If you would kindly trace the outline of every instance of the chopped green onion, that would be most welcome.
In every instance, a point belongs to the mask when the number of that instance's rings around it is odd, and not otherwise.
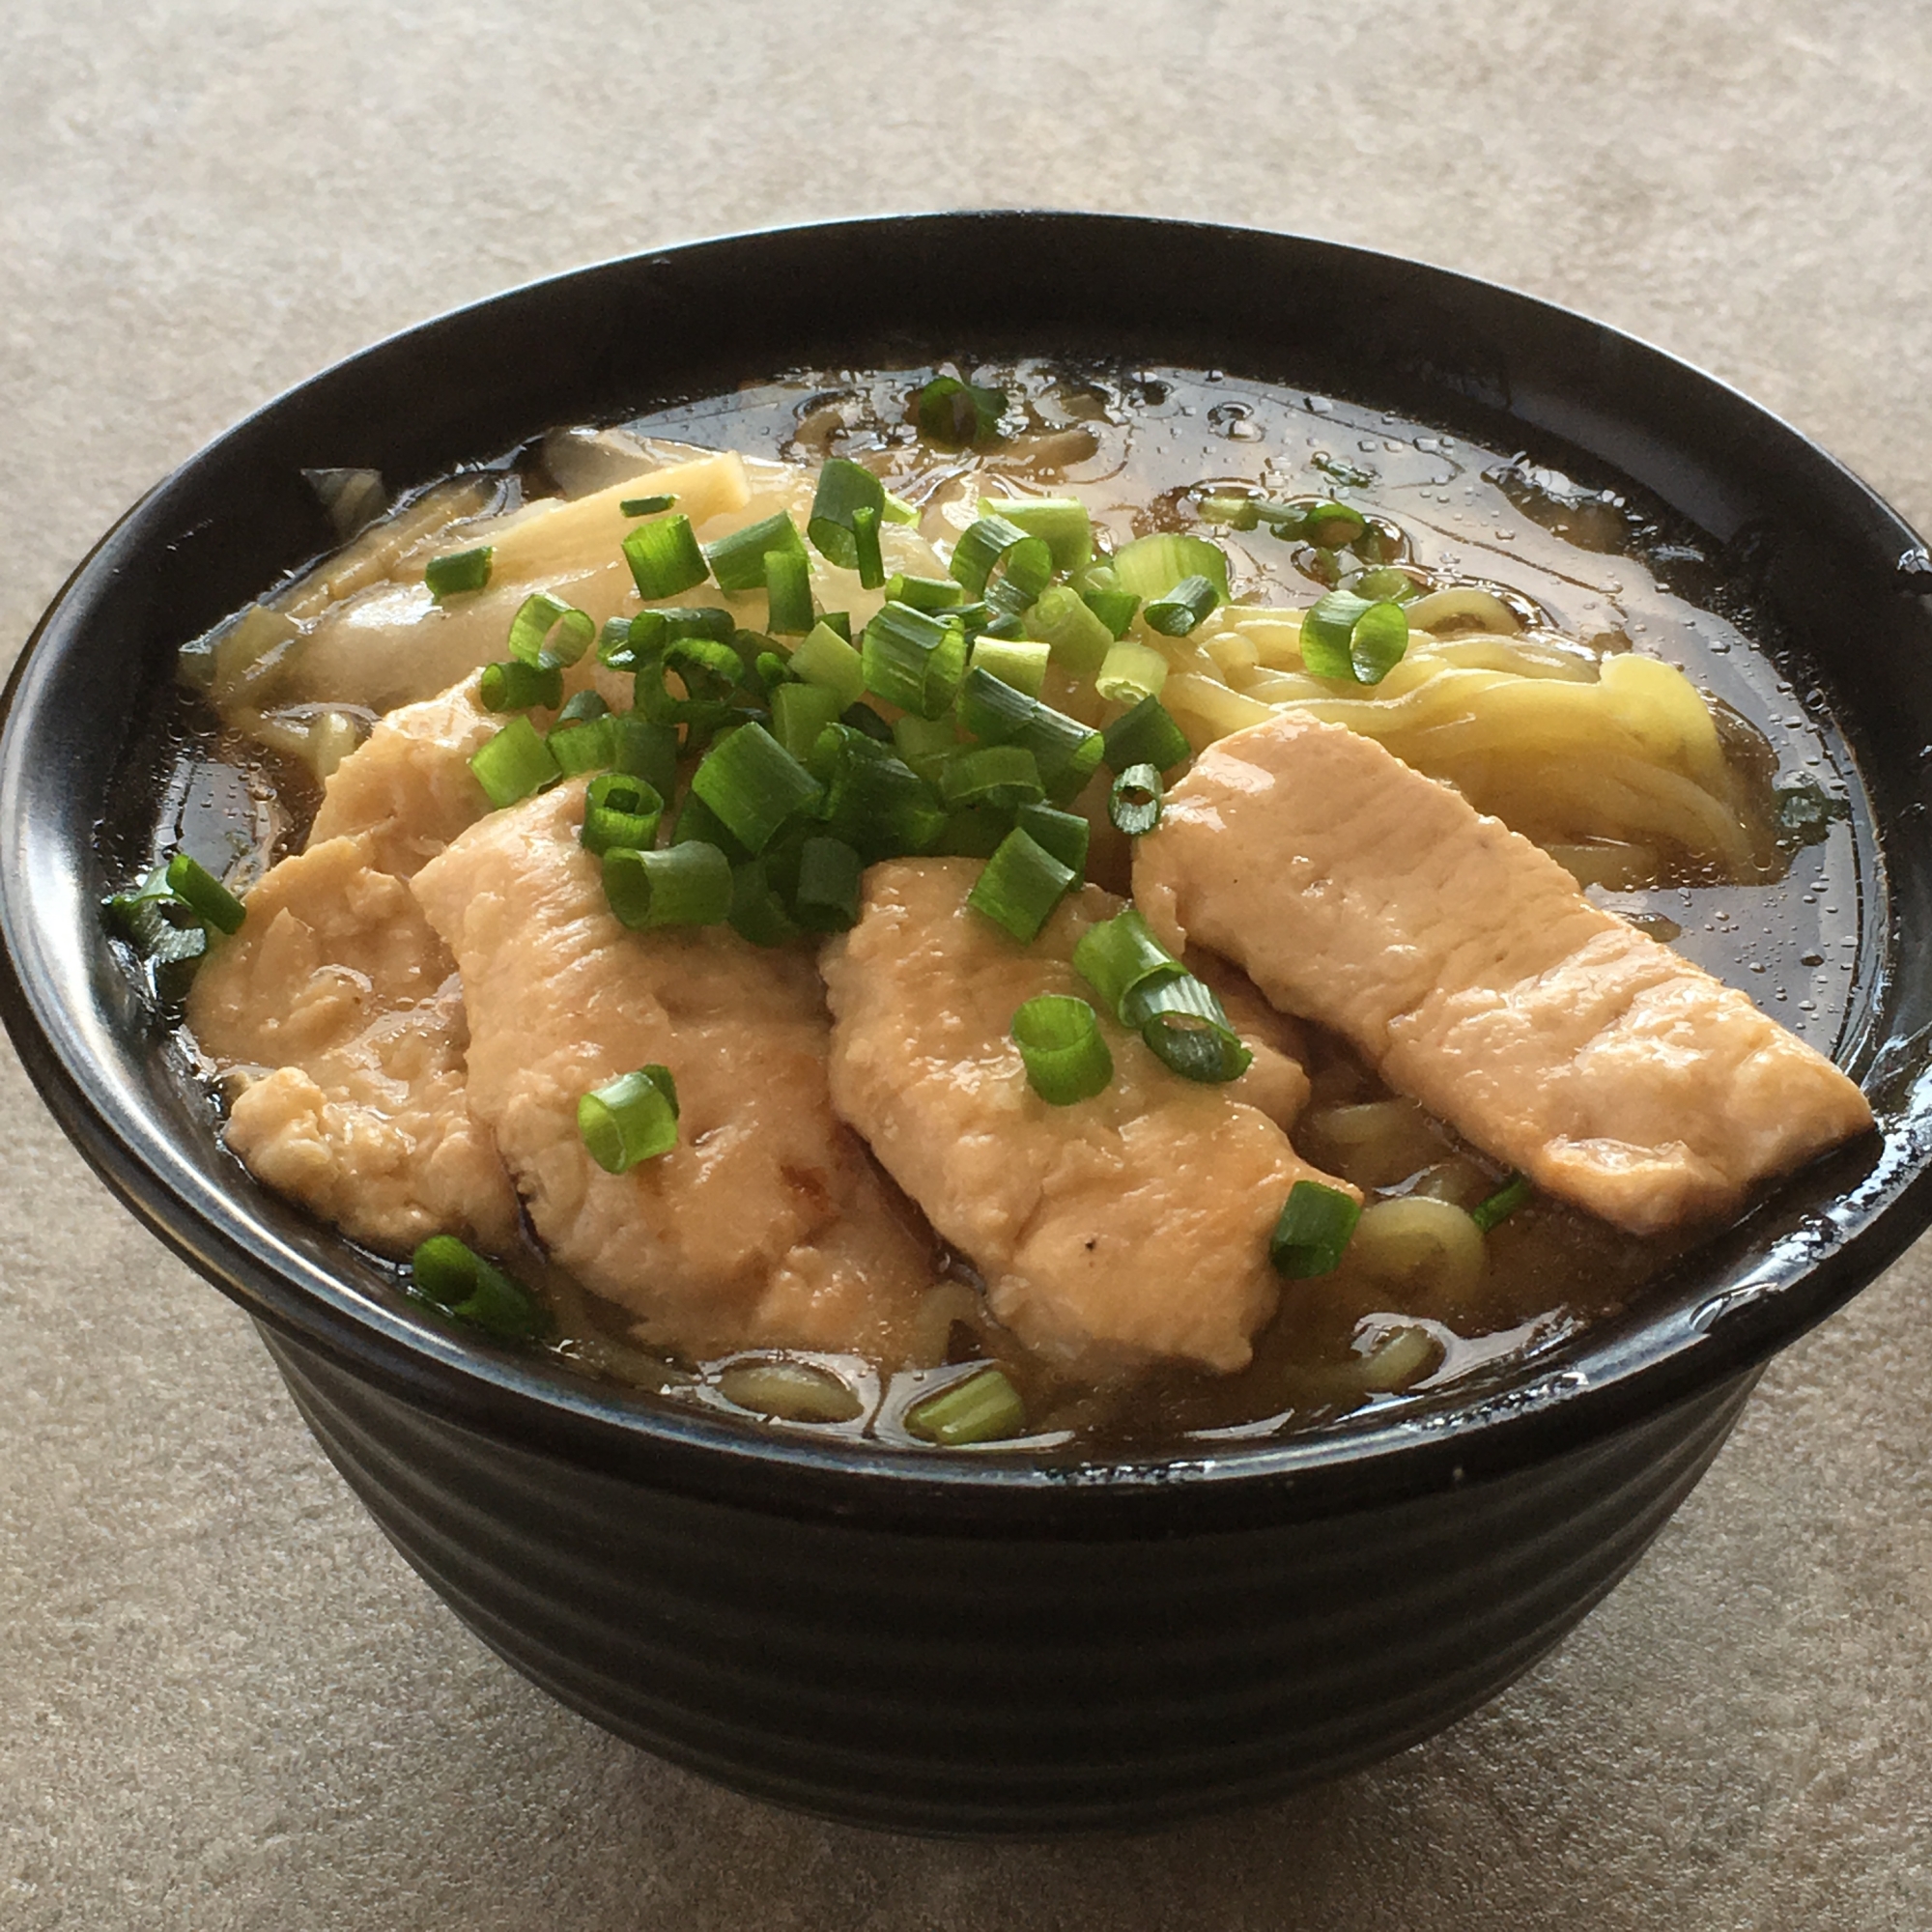
[[[1048,994],[1028,1001],[1014,1013],[1010,1034],[1022,1056],[1030,1087],[1051,1105],[1065,1106],[1094,1097],[1111,1083],[1114,1071],[1112,1056],[1091,1005],[1075,996]]]
[[[839,710],[857,701],[867,689],[864,662],[860,652],[822,620],[810,630],[790,656],[789,667],[794,675],[808,683],[831,690],[839,699]]]
[[[1163,597],[1149,601],[1142,613],[1150,627],[1163,635],[1177,637],[1188,635],[1212,611],[1220,598],[1214,584],[1205,576],[1194,575],[1184,579]]]
[[[1001,515],[984,514],[959,536],[951,562],[951,575],[976,596],[983,595],[998,611],[1014,616],[1022,614],[1048,585],[1055,568],[1051,549],[1043,539],[1033,536]]]
[[[655,851],[614,848],[602,855],[603,882],[611,911],[623,924],[636,930],[674,925],[707,925],[724,922],[733,901],[730,859],[717,845],[693,839]]]
[[[809,757],[820,733],[837,720],[843,708],[838,693],[821,685],[796,681],[780,685],[772,695],[772,730],[779,743],[802,765]]]
[[[1052,661],[1076,677],[1091,677],[1099,670],[1115,634],[1079,594],[1067,585],[1052,585],[1042,592],[1026,615],[1026,628],[1030,637],[1047,643]],[[1138,601],[1128,598],[1129,617]]]
[[[770,881],[768,863],[763,857],[746,861],[733,868],[731,904],[727,917],[733,930],[750,943],[766,948],[782,945],[800,936],[800,930]]]
[[[1076,970],[1093,985],[1108,1009],[1122,1024],[1138,1031],[1141,1019],[1131,1016],[1131,1004],[1143,990],[1169,979],[1185,976],[1185,968],[1161,946],[1135,908],[1129,906],[1113,919],[1090,926],[1075,945],[1071,960]]]
[[[822,735],[811,761],[814,774],[824,774],[827,789],[820,816],[825,831],[851,845],[868,861],[928,850],[946,826],[946,814],[931,784],[869,738],[842,724]]]
[[[513,660],[505,663],[487,665],[481,673],[478,689],[479,700],[485,710],[497,713],[541,708],[554,709],[562,703],[562,673],[556,666],[539,666]]]
[[[757,723],[748,723],[715,745],[699,763],[692,779],[692,789],[752,855],[757,855],[786,819],[820,801],[823,788],[805,766]]]
[[[1029,835],[1016,829],[1003,839],[968,895],[968,903],[1023,944],[1033,941],[1066,891],[1075,883],[1075,873]]]
[[[1015,744],[994,744],[957,750],[948,755],[941,766],[938,781],[942,801],[952,810],[975,805],[986,805],[1005,811],[1016,811],[1022,805],[1043,801],[1044,791],[1034,753]]]
[[[884,523],[894,525],[916,525],[921,518],[918,506],[886,489],[882,508]]]
[[[1300,536],[1317,547],[1329,550],[1348,548],[1364,535],[1369,527],[1364,516],[1350,506],[1327,499],[1321,499],[1300,507]]]
[[[206,925],[165,887],[165,867],[156,868],[135,892],[113,895],[107,902],[107,910],[142,958],[153,967],[156,991],[161,998],[171,1000],[185,996],[191,971],[209,950],[210,936]]]
[[[654,723],[631,713],[614,715],[609,720],[611,737],[611,764],[615,772],[645,781],[661,797],[668,798],[673,787],[678,750],[676,727]]]
[[[934,766],[956,749],[958,743],[955,725],[951,718],[928,720],[907,713],[893,724],[893,735],[895,748],[908,766],[930,779],[934,773],[925,769],[928,764]]]
[[[960,809],[948,816],[938,837],[929,849],[939,855],[989,860],[1015,824],[1012,814],[980,806]]]
[[[612,761],[614,743],[610,719],[600,717],[555,725],[548,734],[545,742],[562,774],[571,777],[609,767]]]
[[[163,876],[168,891],[202,921],[230,936],[240,929],[246,918],[243,903],[195,859],[185,853],[178,853],[168,861]]]
[[[837,637],[848,644],[853,643],[849,611],[826,611],[819,614],[818,623],[834,632]]]
[[[1242,532],[1254,530],[1260,522],[1259,505],[1252,496],[1218,493],[1204,497],[1199,504],[1200,514],[1204,521],[1219,524]]]
[[[870,470],[847,459],[833,457],[821,466],[806,533],[813,546],[834,564],[850,571],[861,568],[861,547],[857,520],[861,511],[870,511],[875,519],[883,512],[885,493],[882,483]]]
[[[695,791],[688,791],[679,806],[671,830],[670,844],[677,845],[696,843],[713,845],[723,852],[734,867],[752,856]]]
[[[596,637],[596,625],[586,612],[573,608],[546,592],[538,591],[526,598],[512,620],[506,646],[511,659],[534,667],[548,663],[566,667],[578,663]]]
[[[1423,584],[1408,571],[1394,566],[1380,566],[1361,572],[1348,586],[1359,595],[1377,600],[1393,599],[1399,602],[1408,602],[1422,594]]]
[[[904,603],[920,610],[933,611],[967,602],[964,588],[951,579],[939,579],[895,574],[884,586],[887,600]]]
[[[679,1107],[673,1076],[665,1065],[653,1064],[582,1094],[577,1106],[577,1122],[581,1140],[593,1160],[606,1172],[617,1176],[645,1160],[662,1156],[677,1145]]]
[[[966,731],[990,744],[1017,743],[1035,755],[1046,793],[1059,800],[1075,795],[1098,767],[1103,749],[1101,733],[1005,683],[980,665],[968,669],[959,693],[958,717]]]
[[[1068,497],[1020,498],[1004,501],[998,505],[999,513],[1009,522],[1049,544],[1054,569],[1069,574],[1084,569],[1093,558],[1092,520],[1085,504]]]
[[[1026,833],[1075,874],[1076,881],[1085,875],[1091,830],[1089,822],[1083,815],[1043,803],[1027,803],[1020,807],[1016,819],[1017,829]]]
[[[517,715],[511,723],[484,743],[468,762],[496,809],[506,808],[556,782],[562,774],[554,756],[526,713]]]
[[[1162,774],[1187,759],[1191,749],[1179,727],[1155,696],[1147,696],[1104,729],[1105,762],[1116,774],[1137,764],[1150,764]]]
[[[1146,1045],[1171,1070],[1188,1080],[1208,1084],[1225,1083],[1240,1076],[1252,1063],[1252,1053],[1232,1027],[1218,999],[1204,981],[1185,972],[1143,980],[1125,998],[1122,1016],[1127,1024],[1137,1027]]]
[[[677,500],[673,494],[660,494],[621,499],[619,504],[620,514],[629,517],[644,517],[656,515],[671,509]]]
[[[911,1406],[904,1413],[904,1424],[911,1434],[944,1447],[960,1447],[1014,1437],[1026,1428],[1025,1405],[1003,1370],[989,1365],[954,1381],[942,1390]]]
[[[597,691],[587,688],[579,692],[560,707],[555,723],[562,725],[607,719],[611,715],[609,704]]]
[[[1109,817],[1115,828],[1129,838],[1139,838],[1152,831],[1159,823],[1163,807],[1163,790],[1160,773],[1150,763],[1140,763],[1128,767],[1116,778],[1109,794]]]
[[[1229,597],[1229,567],[1226,554],[1211,540],[1170,532],[1160,532],[1131,541],[1117,553],[1111,564],[1121,590],[1133,593],[1147,603],[1169,597],[1188,577],[1206,577],[1223,602]]]
[[[875,708],[863,702],[855,702],[840,713],[840,721],[843,724],[859,731],[882,745],[895,745],[895,729]]]
[[[599,663],[607,668],[620,671],[634,671],[642,661],[662,649],[668,635],[664,613],[656,611],[639,611],[629,619],[620,616],[608,619],[599,633],[597,655]]]
[[[1303,615],[1300,636],[1301,654],[1306,668],[1317,676],[1369,685],[1378,684],[1406,653],[1408,637],[1407,615],[1401,603],[1391,599],[1373,602],[1349,590],[1331,590]]]
[[[684,639],[700,638],[723,643],[731,643],[738,633],[737,620],[727,609],[716,606],[673,607],[656,613],[664,622],[666,642]]]
[[[927,383],[919,392],[916,408],[918,426],[927,440],[944,447],[960,448],[979,442],[994,435],[1008,405],[1005,391],[968,384],[953,377],[940,376]]]
[[[866,688],[885,700],[923,717],[937,718],[951,705],[965,670],[966,641],[963,630],[907,606],[887,602],[866,627],[861,643]]]
[[[1051,647],[1043,641],[1016,640],[980,637],[973,646],[969,663],[1029,696],[1037,698],[1043,686]]]
[[[495,547],[486,545],[455,553],[445,554],[430,558],[425,566],[424,582],[436,602],[440,603],[451,596],[481,591],[490,581]]]
[[[790,552],[775,549],[764,556],[764,579],[768,599],[767,630],[776,635],[804,636],[815,628],[809,560],[803,551]]]
[[[719,586],[727,592],[742,593],[766,586],[765,557],[772,552],[805,556],[804,544],[789,514],[781,511],[733,532],[706,547],[702,553]]]
[[[778,649],[759,649],[753,655],[750,684],[755,689],[761,689],[769,698],[783,684],[797,681],[790,668],[788,658]],[[746,631],[739,634],[737,641],[740,648],[745,649],[748,640],[759,639],[760,634]]]
[[[664,809],[664,799],[656,787],[642,780],[624,773],[607,772],[592,780],[586,791],[585,812],[580,840],[585,849],[599,856],[613,848],[649,849],[654,843]]]
[[[806,930],[824,933],[847,930],[858,921],[863,863],[858,852],[841,840],[821,837],[808,838],[800,848],[797,887],[793,896],[792,916]]]
[[[1470,1216],[1480,1232],[1486,1235],[1528,1201],[1533,1191],[1532,1184],[1525,1176],[1519,1173],[1512,1175],[1504,1184],[1470,1210]]]
[[[1163,686],[1170,668],[1167,660],[1159,651],[1125,638],[1112,644],[1094,681],[1097,692],[1106,701],[1132,705],[1155,697]]]
[[[479,1329],[501,1341],[528,1340],[544,1333],[549,1323],[529,1290],[451,1236],[434,1236],[415,1248],[411,1264],[411,1284],[413,1294],[455,1321]]]
[[[1270,1241],[1270,1259],[1277,1271],[1288,1279],[1307,1279],[1329,1273],[1338,1265],[1360,1218],[1361,1206],[1350,1196],[1319,1182],[1301,1180],[1292,1186]]]
[[[625,535],[621,546],[640,598],[649,603],[675,596],[704,581],[709,572],[704,554],[697,543],[688,516],[678,514],[637,526]]]
[[[879,511],[867,507],[855,511],[854,520],[858,555],[858,572],[862,588],[872,589],[881,588],[886,581],[880,536],[881,521]]]

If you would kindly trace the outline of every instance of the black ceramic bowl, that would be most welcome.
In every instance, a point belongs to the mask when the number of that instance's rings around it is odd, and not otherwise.
[[[1044,1833],[1221,1806],[1341,1771],[1422,1738],[1495,1692],[1559,1638],[1627,1570],[1711,1461],[1767,1355],[1856,1293],[1932,1218],[1925,1041],[1932,1013],[1932,847],[1922,825],[1923,748],[1932,744],[1932,568],[1899,518],[1817,447],[1716,382],[1598,324],[1455,275],[1321,242],[1103,216],[1001,213],[896,219],[754,235],[616,262],[506,295],[405,333],[318,377],[235,428],[160,485],[101,542],[51,609],[10,684],[0,763],[5,1019],[63,1126],[136,1214],[255,1319],[309,1426],[403,1553],[474,1629],[521,1670],[611,1730],[748,1791],[852,1820],[948,1833]],[[969,346],[980,355],[1109,355],[1295,381],[1626,475],[1756,564],[1761,597],[1818,668],[1864,781],[1856,834],[1882,860],[1863,923],[1852,1061],[1879,1108],[1884,1132],[1805,1172],[1626,1320],[1594,1329],[1502,1390],[1404,1419],[1156,1463],[878,1452],[649,1406],[419,1325],[342,1242],[241,1175],[102,932],[100,826],[140,777],[178,645],[329,541],[301,468],[366,464],[404,483],[495,453],[555,422],[614,418],[799,365],[911,366]]]

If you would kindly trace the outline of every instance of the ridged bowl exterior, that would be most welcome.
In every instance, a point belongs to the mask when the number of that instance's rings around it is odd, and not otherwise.
[[[1339,1773],[1429,1736],[1498,1691],[1560,1639],[1627,1572],[1718,1453],[1755,1378],[1748,1374],[1625,1431],[1514,1474],[1457,1485],[1448,1492],[1321,1519],[1114,1539],[925,1533],[895,1520],[834,1520],[680,1495],[590,1471],[451,1425],[276,1337],[264,1336],[299,1408],[327,1452],[403,1554],[485,1641],[562,1701],[620,1736],[752,1794],[860,1824],[929,1833],[1035,1834],[1142,1824],[1261,1798]]]
[[[489,1642],[557,1696],[626,1737],[768,1798],[878,1825],[989,1833],[1127,1824],[1257,1797],[1397,1749],[1481,1702],[1554,1642],[1623,1574],[1709,1462],[1763,1360],[1862,1287],[1932,1221],[1932,875],[1924,761],[1932,731],[1932,558],[1898,516],[1818,447],[1719,384],[1595,322],[1448,272],[1303,238],[1114,216],[1012,213],[893,218],[727,239],[589,268],[435,320],[325,372],[227,433],[137,504],[74,574],[14,669],[0,740],[0,1009],[34,1084],[97,1170],[148,1227],[256,1319],[314,1431],[404,1553]],[[402,488],[490,458],[556,423],[612,419],[802,366],[910,367],[966,354],[1208,367],[1325,388],[1574,469],[1630,478],[1708,532],[1842,722],[1858,769],[1850,830],[1872,862],[1843,1057],[1874,1100],[1882,1130],[1808,1168],[1627,1310],[1509,1374],[1281,1441],[1191,1445],[1181,1458],[898,1454],[643,1402],[429,1322],[399,1301],[391,1275],[248,1177],[219,1144],[210,1105],[107,933],[99,904],[132,875],[158,812],[177,648],[332,541],[303,468],[369,465]]]

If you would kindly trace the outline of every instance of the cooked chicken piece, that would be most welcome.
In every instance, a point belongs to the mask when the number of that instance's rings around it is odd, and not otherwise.
[[[215,946],[194,980],[187,1007],[188,1026],[205,1056],[239,1089],[226,1129],[226,1143],[263,1182],[294,1197],[372,1247],[399,1255],[437,1232],[453,1232],[497,1248],[515,1237],[516,1200],[488,1135],[472,1120],[465,1101],[466,1021],[452,961],[402,881],[385,868],[377,833],[327,839],[274,867],[250,893],[242,930]]]
[[[599,862],[579,843],[584,786],[577,781],[483,819],[414,877],[413,892],[460,963],[470,1028],[469,1104],[493,1132],[550,1253],[583,1284],[639,1314],[640,1339],[704,1355],[742,1346],[796,1346],[902,1357],[919,1296],[935,1277],[928,1241],[831,1110],[825,1076],[829,1023],[811,961],[793,952],[757,950],[725,928],[629,932],[608,909]],[[593,1164],[579,1136],[576,1110],[583,1093],[652,1063],[672,1070],[681,1105],[677,1147],[616,1177]]]
[[[867,870],[860,923],[827,948],[820,961],[833,1012],[832,1100],[943,1235],[982,1271],[993,1313],[1030,1346],[1090,1376],[1170,1356],[1231,1372],[1251,1360],[1251,1338],[1275,1311],[1279,1285],[1268,1259],[1269,1238],[1293,1183],[1321,1177],[1297,1157],[1280,1127],[1229,1088],[1189,1083],[1167,1069],[1140,1040],[1101,1016],[1116,1077],[1095,1098],[1062,1108],[1034,1094],[1009,1030],[1015,1009],[1040,993],[1093,994],[1069,961],[1081,932],[1119,911],[1121,901],[1091,886],[1063,904],[1034,943],[1023,948],[964,902],[981,867],[968,859],[887,862]]]
[[[1551,1192],[1638,1235],[1737,1211],[1754,1186],[1869,1126],[1872,1115],[1858,1086],[1727,986],[1587,899],[1560,865],[1444,786],[1410,770],[1371,739],[1287,712],[1214,744],[1168,797],[1160,829],[1138,843],[1136,902],[1170,947],[1192,939],[1236,961],[1278,1006],[1344,1033],[1395,1087]]]

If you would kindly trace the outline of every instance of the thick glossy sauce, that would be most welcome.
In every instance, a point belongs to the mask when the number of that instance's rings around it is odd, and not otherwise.
[[[1413,561],[1447,579],[1484,581],[1555,630],[1675,662],[1737,720],[1726,740],[1760,811],[1764,878],[1723,881],[1684,868],[1625,891],[1588,890],[1749,995],[1792,1031],[1830,1054],[1852,1013],[1862,909],[1872,891],[1841,803],[1856,794],[1857,773],[1817,690],[1797,687],[1752,634],[1758,621],[1713,547],[1608,478],[1573,478],[1370,408],[1205,370],[1065,370],[1039,363],[959,371],[1009,390],[1027,427],[985,455],[936,453],[908,425],[906,398],[931,371],[814,372],[639,417],[632,432],[814,464],[835,453],[872,462],[895,487],[925,502],[961,493],[976,469],[1083,498],[1117,539],[1194,523],[1200,484],[1257,486],[1271,496],[1331,495],[1399,525]],[[1100,1388],[1067,1386],[973,1311],[970,1262],[938,1254],[960,1277],[955,1321],[936,1300],[930,1369],[909,1371],[839,1357],[810,1357],[852,1389],[858,1413],[796,1426],[911,1444],[901,1413],[971,1360],[998,1357],[1026,1396],[1033,1442],[1151,1450],[1191,1439],[1261,1435],[1442,1388],[1520,1362],[1624,1303],[1685,1241],[1639,1241],[1539,1198],[1491,1233],[1481,1283],[1457,1290],[1425,1274],[1380,1280],[1351,1261],[1322,1280],[1286,1285],[1280,1316],[1259,1339],[1254,1366],[1233,1378],[1169,1371]],[[256,867],[299,846],[318,797],[312,781],[245,741],[206,731],[185,729],[155,834],[156,853],[183,845],[220,869],[242,854]],[[1293,1139],[1305,1154],[1382,1198],[1420,1189],[1471,1205],[1503,1176],[1420,1115],[1364,1151],[1322,1137],[1331,1109],[1387,1098],[1386,1092],[1339,1041],[1316,1040],[1314,1109]],[[629,1317],[556,1275],[533,1249],[517,1264],[545,1293],[559,1324],[555,1352],[586,1373],[714,1408],[737,1409],[744,1363],[667,1363],[626,1341]],[[1212,529],[1233,556],[1237,600],[1302,604],[1320,592],[1307,554],[1269,536]],[[1377,1341],[1402,1325],[1423,1327],[1435,1346],[1388,1391],[1363,1367]],[[1778,835],[1777,791],[1812,786],[1833,808],[1806,839]],[[505,469],[505,493],[554,488],[541,448]]]

